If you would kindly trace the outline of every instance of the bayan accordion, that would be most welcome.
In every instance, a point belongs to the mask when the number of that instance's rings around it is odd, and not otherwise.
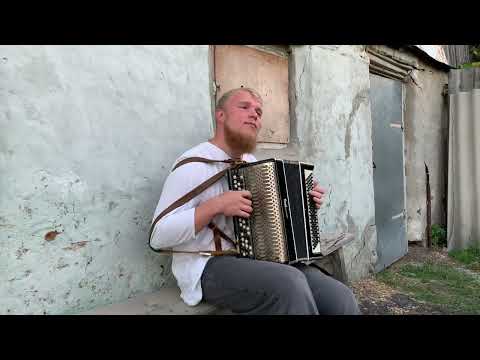
[[[274,159],[269,159],[256,162],[243,164],[227,172],[229,190],[249,190],[252,195],[252,206],[253,210],[249,218],[233,217],[235,236],[240,257],[245,257],[260,260],[291,264],[296,262],[313,260],[323,257],[320,248],[320,242],[318,221],[315,204],[312,198],[308,193],[313,187],[313,165],[300,162]]]

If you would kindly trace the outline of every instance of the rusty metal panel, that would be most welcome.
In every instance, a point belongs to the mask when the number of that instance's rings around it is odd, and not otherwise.
[[[258,142],[277,143],[284,144],[288,143],[290,135],[288,90],[288,57],[246,46],[230,45],[223,45],[214,47],[215,79],[217,87],[216,99],[220,98],[228,90],[239,87],[249,87],[258,91],[263,99],[264,105],[261,130],[258,137]]]

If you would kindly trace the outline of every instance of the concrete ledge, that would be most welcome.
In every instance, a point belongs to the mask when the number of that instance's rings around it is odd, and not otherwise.
[[[124,302],[103,306],[77,315],[221,315],[225,315],[230,313],[230,312],[202,302],[196,306],[191,307],[185,304],[180,297],[180,292],[178,288],[164,288],[157,292],[148,294],[142,294],[135,297]]]

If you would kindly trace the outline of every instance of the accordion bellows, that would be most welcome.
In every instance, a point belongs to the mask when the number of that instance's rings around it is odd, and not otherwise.
[[[240,256],[261,260],[292,264],[299,261],[312,260],[321,257],[318,222],[315,204],[308,193],[313,188],[313,165],[299,162],[273,159],[269,159],[245,164],[228,172],[228,181],[230,190],[247,190],[251,192],[253,211],[249,219],[234,217],[235,238]]]

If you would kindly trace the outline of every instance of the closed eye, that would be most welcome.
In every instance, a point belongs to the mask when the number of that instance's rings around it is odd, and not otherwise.
[[[251,106],[251,104],[247,102],[240,102],[239,104],[239,108],[245,109],[249,109]],[[256,107],[255,110],[258,116],[261,117],[263,113],[261,108],[260,107]]]

